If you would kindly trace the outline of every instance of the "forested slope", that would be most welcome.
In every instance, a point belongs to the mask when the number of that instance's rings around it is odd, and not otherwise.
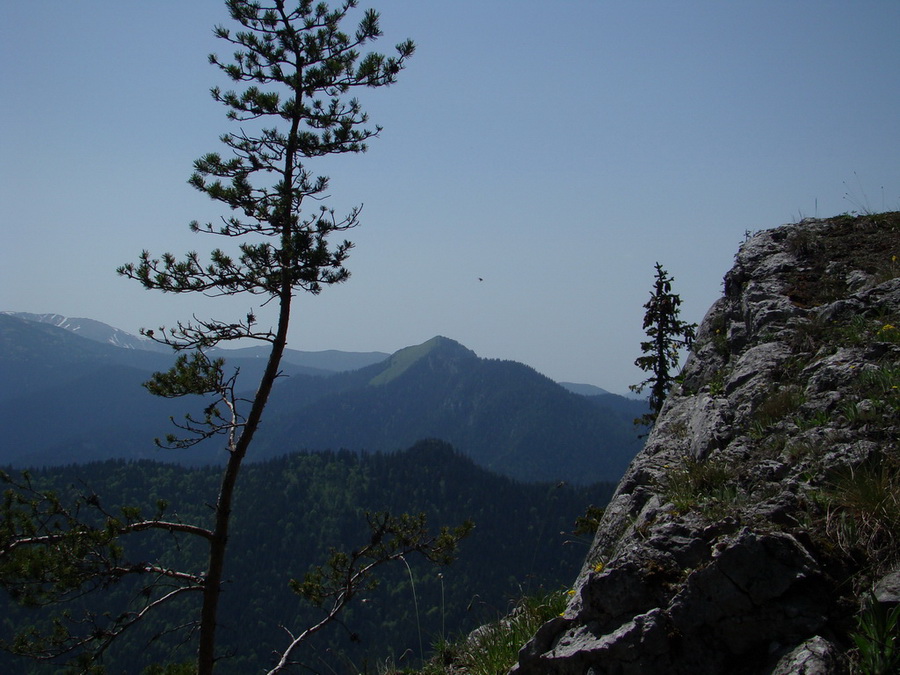
[[[359,545],[366,534],[365,511],[425,512],[434,528],[473,519],[476,529],[462,544],[459,560],[447,569],[427,567],[410,558],[414,589],[406,567],[393,568],[378,592],[352,605],[342,623],[313,643],[302,658],[317,671],[348,657],[360,668],[386,656],[411,659],[420,657],[420,632],[425,651],[438,636],[464,633],[506,609],[508,601],[524,592],[562,587],[576,573],[588,543],[570,534],[575,520],[591,504],[605,503],[614,487],[610,484],[578,489],[558,484],[522,484],[481,469],[442,442],[428,441],[394,454],[314,453],[292,455],[248,466],[237,496],[230,560],[225,574],[231,580],[223,597],[222,643],[231,657],[222,662],[219,673],[253,673],[265,666],[274,650],[284,646],[287,635],[280,626],[297,629],[309,624],[317,613],[287,589],[290,578],[301,578],[311,565],[324,562],[330,547],[349,549]],[[152,462],[110,461],[35,472],[35,480],[64,492],[74,491],[100,494],[104,506],[137,505],[152,513],[159,499],[169,502],[169,516],[202,523],[209,517],[208,502],[214,498],[219,473],[213,469],[193,469]],[[190,659],[193,646],[173,646],[164,639],[144,644],[157,632],[192,616],[188,602],[153,623],[142,626],[104,659],[110,672],[139,672],[133,665]],[[163,560],[179,560],[182,570],[202,565],[202,556],[189,544],[169,535],[146,539],[141,546],[164,551]],[[104,610],[120,611],[140,601],[140,588],[120,588],[104,592]],[[9,638],[13,629],[33,620],[35,615],[3,605],[3,639]],[[6,663],[4,672],[28,672],[31,662]]]
[[[481,466],[521,480],[563,480],[582,483],[617,479],[640,447],[639,433],[632,420],[646,412],[646,403],[613,395],[586,397],[571,392],[526,365],[511,361],[481,358],[453,340],[439,337],[398,352],[385,362],[325,379],[290,377],[277,388],[259,441],[261,454],[316,448],[390,451],[405,447],[422,438],[439,438],[450,443]]]

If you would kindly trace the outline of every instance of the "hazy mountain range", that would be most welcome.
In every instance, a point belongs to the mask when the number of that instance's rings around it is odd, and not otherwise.
[[[642,443],[631,421],[644,412],[644,403],[604,392],[589,385],[559,385],[519,362],[483,359],[450,338],[439,337],[390,355],[378,352],[306,352],[288,349],[282,366],[286,377],[277,383],[252,459],[261,460],[300,450],[392,451],[405,448],[421,438],[438,438],[448,442],[482,466],[521,480],[566,480],[578,483],[618,479]],[[218,445],[208,444],[177,453],[156,448],[151,440],[172,431],[169,419],[201,408],[202,402],[153,398],[140,385],[152,372],[168,369],[174,359],[168,348],[90,319],[6,312],[0,314],[0,416],[5,433],[0,446],[0,463],[21,466],[70,464],[110,458],[153,459],[198,464],[217,461]],[[251,392],[264,364],[265,347],[221,351],[229,366],[240,367],[240,379]]]

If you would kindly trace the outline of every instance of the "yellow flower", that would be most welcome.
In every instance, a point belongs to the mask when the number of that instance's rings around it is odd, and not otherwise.
[[[594,572],[600,572],[604,569],[604,565],[602,562],[598,562],[593,568]]]
[[[576,591],[573,589],[571,589],[567,591],[567,595],[572,596],[574,595]]]

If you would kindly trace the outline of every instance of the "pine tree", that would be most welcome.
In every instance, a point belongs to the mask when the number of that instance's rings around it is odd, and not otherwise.
[[[650,412],[635,420],[635,424],[653,425],[675,379],[674,373],[678,366],[680,349],[691,349],[697,325],[679,320],[681,300],[680,295],[672,293],[672,284],[674,280],[657,261],[654,287],[649,300],[644,306],[646,312],[643,321],[643,327],[649,340],[641,342],[641,348],[644,355],[635,359],[635,365],[652,374],[646,380],[629,388],[638,394],[650,386],[649,402]]]
[[[227,435],[228,459],[215,509],[208,568],[204,582],[198,662],[201,674],[213,670],[217,614],[234,489],[240,468],[262,417],[286,347],[293,296],[297,288],[317,295],[324,286],[343,282],[350,276],[344,265],[352,245],[348,240],[330,247],[328,237],[358,225],[358,207],[340,219],[323,205],[308,210],[328,190],[328,177],[314,177],[305,162],[326,155],[365,152],[366,142],[381,130],[367,126],[368,119],[357,99],[345,97],[352,89],[391,85],[415,49],[411,40],[398,45],[396,58],[371,53],[360,59],[358,50],[381,35],[377,12],[367,10],[353,35],[344,34],[340,26],[357,0],[346,0],[334,11],[324,3],[300,2],[291,11],[279,0],[264,8],[260,2],[228,0],[229,15],[245,29],[234,33],[219,25],[214,34],[237,49],[230,64],[211,54],[210,62],[243,87],[243,91],[212,90],[213,98],[228,107],[228,119],[239,122],[264,121],[256,134],[242,130],[224,134],[220,139],[232,152],[228,159],[212,152],[197,160],[190,184],[226,206],[234,213],[220,225],[191,223],[191,230],[231,238],[249,238],[235,258],[216,248],[205,267],[194,252],[179,261],[169,253],[156,260],[145,250],[138,265],[126,264],[118,272],[141,282],[145,288],[169,292],[214,295],[254,294],[276,303],[278,316],[275,330],[258,331],[253,313],[238,322],[205,321],[180,324],[157,338],[179,350],[192,350],[190,357],[180,357],[172,371],[151,381],[149,389],[161,396],[212,395],[219,401],[206,409],[203,419],[188,418],[182,429],[188,436],[166,440],[179,448],[222,433]],[[221,343],[248,338],[271,344],[267,365],[246,416],[235,397],[233,377],[226,377],[221,360],[208,360],[204,351]]]
[[[220,224],[191,222],[191,231],[241,241],[233,254],[217,247],[205,263],[192,251],[180,259],[168,252],[157,258],[144,250],[137,263],[122,265],[117,272],[151,290],[212,296],[252,295],[278,311],[275,328],[259,329],[254,311],[235,321],[194,320],[142,333],[175,349],[179,354],[171,371],[156,374],[146,385],[152,394],[166,397],[205,396],[207,403],[201,414],[188,414],[160,445],[180,450],[212,438],[222,438],[227,452],[211,528],[163,519],[164,504],[152,518],[143,518],[138,510],[109,513],[96,495],[81,496],[68,508],[54,495],[36,489],[28,479],[3,478],[14,488],[8,495],[0,530],[0,580],[9,589],[21,589],[24,601],[51,602],[87,585],[98,589],[129,574],[149,574],[166,585],[149,584],[144,610],[125,614],[84,636],[73,635],[59,622],[53,635],[18,642],[23,650],[48,656],[83,653],[86,664],[122,632],[156,606],[183,593],[201,593],[197,673],[212,674],[216,660],[216,629],[235,486],[277,377],[287,340],[293,297],[298,290],[315,294],[350,277],[345,264],[353,243],[345,240],[333,245],[329,238],[359,225],[359,207],[340,217],[323,205],[330,179],[312,174],[309,161],[329,155],[365,152],[367,141],[379,134],[351,92],[361,88],[378,88],[393,84],[416,47],[408,40],[397,45],[395,57],[371,52],[362,57],[359,50],[382,35],[376,11],[365,11],[352,35],[341,29],[358,0],[342,0],[334,10],[324,2],[296,1],[292,10],[284,0],[226,0],[230,16],[242,27],[235,32],[218,26],[214,34],[237,50],[229,63],[212,54],[209,61],[223,71],[240,90],[212,89],[213,98],[227,108],[227,118],[241,125],[220,138],[230,154],[209,153],[196,161],[189,184],[230,209]],[[372,541],[351,554],[335,554],[325,569],[315,572],[294,590],[319,604],[330,603],[324,621],[293,637],[274,673],[285,667],[299,642],[334,619],[343,606],[368,583],[374,567],[414,551],[444,563],[467,526],[430,537],[419,517],[371,515]],[[120,538],[130,533],[156,529],[199,538],[209,546],[207,571],[187,574],[156,563],[125,563]],[[269,344],[268,362],[251,401],[236,396],[237,372],[227,372],[224,360],[209,358],[208,350],[226,342],[250,339]],[[28,573],[40,576],[40,584],[29,586]],[[93,511],[93,522],[85,522],[86,511]]]

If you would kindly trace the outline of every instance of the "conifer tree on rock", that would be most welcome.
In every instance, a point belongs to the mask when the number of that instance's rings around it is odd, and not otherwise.
[[[228,11],[240,30],[217,27],[214,34],[236,49],[232,62],[209,57],[241,90],[212,89],[212,96],[228,108],[227,117],[240,127],[220,138],[231,154],[210,153],[197,160],[189,183],[231,211],[218,225],[191,222],[192,231],[242,242],[232,254],[216,248],[205,263],[195,251],[179,259],[169,252],[157,258],[145,250],[136,264],[124,264],[117,272],[152,290],[220,296],[251,294],[278,312],[274,328],[259,329],[254,311],[235,321],[196,319],[143,334],[174,348],[179,354],[171,371],[156,374],[145,386],[154,394],[165,397],[204,396],[207,403],[200,414],[188,414],[160,445],[180,450],[212,438],[223,439],[227,457],[209,528],[164,518],[165,503],[148,519],[136,509],[115,513],[107,510],[97,495],[83,495],[68,507],[55,495],[37,489],[26,475],[20,481],[3,474],[9,490],[0,523],[0,583],[27,602],[53,602],[88,588],[98,589],[131,574],[146,574],[165,584],[148,583],[144,606],[103,623],[100,614],[72,622],[90,630],[78,636],[60,621],[49,636],[30,635],[17,643],[22,651],[46,658],[79,654],[82,665],[91,663],[115,638],[159,605],[186,592],[202,595],[199,620],[192,622],[199,635],[197,673],[212,674],[217,658],[216,631],[235,487],[276,378],[287,341],[293,297],[298,290],[315,294],[350,277],[344,264],[353,245],[348,241],[332,244],[329,238],[359,225],[359,207],[340,217],[321,203],[329,186],[328,177],[315,177],[307,162],[328,155],[365,152],[367,141],[378,134],[352,92],[361,88],[379,88],[392,84],[415,49],[411,40],[397,45],[394,57],[371,52],[362,57],[359,50],[382,35],[375,10],[364,11],[352,35],[341,29],[357,0],[342,0],[334,10],[324,2],[273,0],[226,0]],[[430,536],[421,517],[370,514],[371,542],[350,554],[335,553],[327,565],[295,585],[295,591],[327,609],[323,621],[294,636],[272,673],[291,665],[291,653],[304,638],[328,624],[354,595],[365,588],[375,567],[415,551],[436,562],[447,562],[466,526]],[[186,574],[157,563],[126,560],[120,537],[151,529],[204,539],[209,551],[206,572]],[[236,396],[236,372],[227,372],[224,360],[208,358],[207,350],[226,342],[248,339],[270,344],[267,366],[250,401]]]
[[[649,340],[641,342],[641,348],[644,355],[635,359],[635,365],[652,375],[640,383],[629,388],[639,394],[649,385],[650,389],[649,403],[650,412],[635,420],[635,423],[649,426],[654,423],[674,381],[681,349],[690,349],[694,339],[697,326],[680,320],[680,306],[682,301],[679,295],[672,292],[673,279],[658,261],[655,265],[655,277],[654,288],[648,301],[644,306],[646,311],[642,325]]]

